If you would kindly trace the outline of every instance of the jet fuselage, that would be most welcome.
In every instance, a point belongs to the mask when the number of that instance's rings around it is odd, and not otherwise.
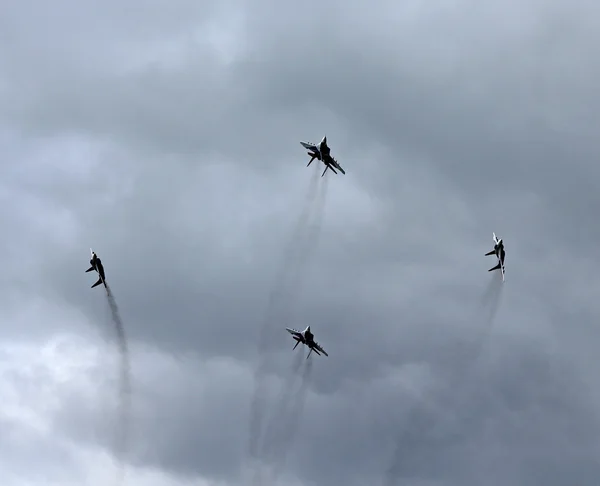
[[[310,329],[309,325],[302,333],[302,335],[304,339],[305,344],[309,345],[313,345],[314,343],[314,336]]]
[[[319,151],[323,160],[328,157],[330,157],[330,148],[328,147],[326,137],[324,137],[319,144]]]

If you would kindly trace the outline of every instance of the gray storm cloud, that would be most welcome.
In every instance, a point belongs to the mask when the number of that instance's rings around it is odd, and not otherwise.
[[[92,341],[106,325],[73,257],[92,241],[111,254],[111,280],[127,330],[129,358],[140,384],[131,418],[138,426],[126,453],[128,481],[158,485],[199,481],[230,486],[239,484],[243,462],[260,462],[263,481],[331,485],[393,484],[462,486],[598,484],[600,443],[598,332],[598,192],[600,139],[595,135],[600,105],[597,86],[600,9],[596,3],[547,1],[397,3],[309,1],[299,9],[283,2],[156,2],[130,9],[111,0],[96,4],[66,0],[60,7],[8,1],[0,19],[0,137],[4,163],[0,164],[1,345],[35,347],[68,330]],[[19,423],[0,404],[2,448],[8,452],[0,470],[0,483],[10,485],[12,472],[35,486],[55,470],[76,478],[113,453],[105,438],[90,430],[102,407],[86,407],[86,396],[61,384],[39,410],[48,423],[42,448],[20,442],[39,422],[23,412]],[[332,357],[311,359],[313,370],[302,389],[301,371],[290,368],[306,351],[293,354],[285,326],[302,327],[309,323]],[[33,389],[43,389],[50,377],[17,353],[4,357],[20,375],[0,382],[0,395],[7,396],[9,381],[25,411]],[[326,133],[346,175],[312,173],[298,140]],[[504,285],[487,273],[492,230],[507,241],[507,279]],[[57,454],[67,442],[86,456]],[[295,412],[306,422],[290,425],[284,418]],[[103,367],[90,381],[103,381]]]

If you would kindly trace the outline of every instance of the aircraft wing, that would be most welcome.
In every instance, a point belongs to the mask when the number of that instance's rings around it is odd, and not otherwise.
[[[300,142],[303,147],[309,150],[313,151],[317,153],[321,153],[320,152],[318,148],[315,144],[301,141],[302,142]]]
[[[331,158],[332,162],[331,162],[334,167],[338,169],[341,173],[345,175],[345,171],[344,170],[335,159]]]
[[[316,342],[314,342],[314,348],[318,351],[322,353],[326,356],[328,356],[328,353]]]
[[[291,334],[295,336],[301,337],[302,336],[301,332],[295,329],[291,328],[286,328],[287,331]]]

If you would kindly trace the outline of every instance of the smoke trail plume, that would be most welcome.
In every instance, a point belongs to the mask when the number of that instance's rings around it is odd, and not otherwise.
[[[289,403],[293,395],[292,391],[296,385],[303,359],[303,352],[297,352],[295,358],[292,363],[289,374],[283,378],[283,384],[280,393],[275,402],[276,404],[275,409],[265,424],[263,434],[260,429],[257,434],[259,434],[255,459],[261,462],[254,465],[257,467],[254,472],[252,484],[256,486],[266,486],[268,483],[264,476],[267,472],[269,465],[262,462],[274,452],[268,445],[274,444],[274,439],[276,435],[276,426],[281,423],[281,419],[285,416],[286,411],[289,407]],[[265,414],[267,410],[262,410]]]
[[[403,428],[396,439],[392,460],[384,475],[383,484],[389,486],[397,484],[403,468],[409,468],[417,462],[418,455],[427,453],[423,450],[434,441],[452,440],[449,436],[436,437],[436,432],[445,425],[449,427],[456,421],[458,412],[461,408],[460,403],[468,394],[468,387],[478,369],[478,363],[491,334],[494,322],[500,307],[504,285],[499,275],[494,274],[481,297],[475,319],[480,325],[479,331],[476,332],[461,354],[464,358],[451,377],[446,377],[446,386],[434,396],[418,397],[409,412]]]
[[[266,353],[268,349],[275,341],[276,326],[284,322],[285,316],[289,314],[290,302],[296,293],[294,284],[300,274],[300,270],[305,266],[310,248],[307,243],[312,234],[307,231],[312,216],[315,211],[319,185],[319,173],[318,166],[313,173],[300,215],[294,227],[290,239],[283,252],[283,261],[269,296],[265,318],[259,331],[258,356],[259,362],[255,372],[255,387],[251,402],[248,455],[252,458],[257,458],[259,438],[263,425],[267,401],[266,373],[268,365],[266,358]]]
[[[283,256],[283,262],[270,295],[265,318],[259,332],[259,363],[255,371],[255,387],[251,404],[248,453],[250,458],[257,460],[264,459],[264,455],[269,453],[269,443],[276,447],[276,443],[272,441],[282,415],[286,413],[291,399],[291,388],[294,384],[293,379],[285,384],[281,394],[273,404],[273,419],[265,425],[265,421],[268,404],[266,377],[268,368],[267,351],[270,345],[274,344],[278,330],[287,326],[301,290],[310,253],[317,245],[322,225],[327,189],[327,178],[319,178],[319,166],[313,172],[303,207]]]
[[[303,413],[313,367],[313,359],[307,359],[302,372],[302,380],[300,386],[292,396],[291,407],[286,410],[284,415],[281,417],[278,425],[279,435],[273,439],[273,444],[272,449],[277,453],[273,459],[273,480],[277,479],[284,468],[290,449],[294,442],[298,428],[303,419]]]
[[[251,403],[248,453],[251,458],[256,459],[258,452],[258,443],[263,423],[267,399],[266,373],[267,363],[264,356],[273,339],[273,327],[277,320],[278,314],[284,306],[285,290],[289,280],[290,268],[290,263],[296,261],[295,257],[298,252],[298,242],[305,233],[305,229],[310,216],[312,207],[318,187],[318,173],[314,171],[308,189],[300,215],[293,230],[290,240],[284,250],[283,255],[283,261],[269,296],[264,321],[259,331],[258,354],[259,362],[254,375],[255,387]]]
[[[256,471],[253,484],[256,485],[267,486],[274,483],[284,469],[287,457],[301,421],[313,367],[313,359],[304,360],[304,353],[296,353],[304,363],[301,368],[296,366],[294,378],[284,385],[283,396],[277,408],[278,413],[274,415],[268,425],[268,432],[262,444],[261,457],[267,464],[262,464],[263,468]],[[298,377],[301,385],[297,387]]]
[[[308,259],[310,252],[315,250],[318,244],[325,212],[325,206],[328,184],[328,178],[323,178],[322,182],[319,186],[312,212],[313,219],[309,223],[304,238],[298,240],[298,256],[297,263],[290,271],[290,282],[294,283],[294,288],[290,289],[296,296],[301,294],[304,287],[305,279],[309,268]],[[295,311],[293,305],[298,303],[298,299],[292,301],[292,296],[289,295],[286,317],[291,317]]]
[[[491,327],[496,317],[502,298],[504,286],[504,283],[498,275],[493,275],[481,299],[481,304],[483,308],[487,310],[486,327]]]
[[[283,383],[281,391],[275,402],[274,409],[270,418],[265,425],[265,430],[263,436],[263,446],[261,449],[261,457],[270,454],[272,447],[268,447],[274,444],[274,439],[277,433],[277,428],[282,422],[290,406],[290,403],[293,397],[293,391],[300,376],[299,372],[304,360],[303,352],[296,352],[293,360],[290,374],[283,378]]]
[[[117,484],[122,484],[124,480],[127,448],[129,439],[129,430],[131,407],[131,370],[128,346],[125,331],[116,300],[109,286],[107,284],[107,301],[109,305],[113,322],[115,326],[118,347],[120,356],[119,373],[119,424],[117,438],[117,451],[119,463],[119,473]]]

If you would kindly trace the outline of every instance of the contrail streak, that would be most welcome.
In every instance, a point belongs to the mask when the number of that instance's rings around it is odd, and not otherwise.
[[[117,484],[122,484],[125,476],[126,457],[129,439],[129,429],[131,409],[131,370],[129,352],[125,331],[116,300],[108,284],[106,288],[107,301],[109,305],[113,322],[115,326],[120,357],[119,376],[119,423],[117,439],[117,449],[119,464],[119,472]]]

